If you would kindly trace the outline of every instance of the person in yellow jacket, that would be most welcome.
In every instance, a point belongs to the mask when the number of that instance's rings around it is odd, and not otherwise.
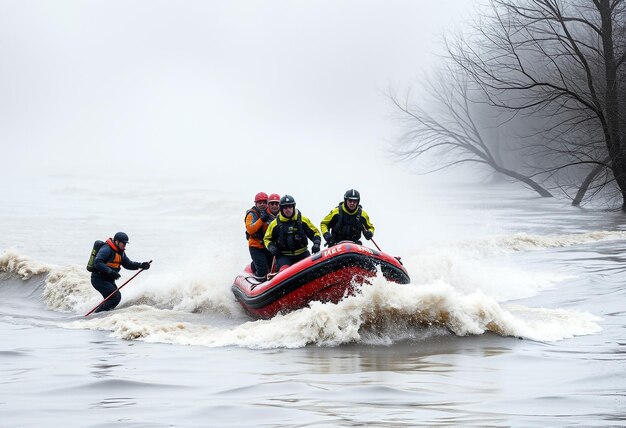
[[[330,212],[321,222],[320,229],[328,247],[336,244],[341,241],[351,241],[361,245],[361,233],[367,240],[371,240],[375,229],[369,218],[368,214],[363,210],[360,204],[360,193],[354,189],[350,189],[344,193],[344,201],[330,211]]]
[[[273,218],[272,214],[268,211],[268,195],[264,192],[260,192],[255,195],[254,202],[254,206],[247,210],[244,218],[246,231],[246,236],[252,261],[251,266],[253,274],[258,277],[266,277],[269,272],[269,268],[272,258],[272,256],[266,248],[263,239],[264,235],[269,223]]]
[[[289,195],[285,195],[279,200],[280,211],[278,215],[270,224],[265,234],[264,239],[265,246],[276,259],[276,267],[279,271],[311,255],[308,249],[308,240],[312,240],[313,244],[311,251],[314,253],[320,252],[321,236],[319,231],[308,218],[304,216],[295,208],[296,204],[295,199]]]

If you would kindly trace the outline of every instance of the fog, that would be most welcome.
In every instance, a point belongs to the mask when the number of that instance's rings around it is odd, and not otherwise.
[[[58,1],[4,1],[0,18],[0,45],[4,65],[0,69],[0,138],[3,155],[3,174],[92,174],[96,171],[130,177],[198,177],[264,185],[280,180],[315,181],[331,175],[341,188],[367,181],[364,177],[398,171],[386,155],[396,127],[385,91],[391,86],[408,86],[436,64],[443,33],[463,21],[474,4],[465,0],[409,1],[226,1]]]

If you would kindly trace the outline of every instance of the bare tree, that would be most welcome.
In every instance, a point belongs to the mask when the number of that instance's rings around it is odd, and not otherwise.
[[[626,211],[626,151],[624,147],[623,122],[620,101],[624,96],[621,80],[626,52],[624,32],[626,18],[624,0],[490,0],[491,15],[484,15],[473,38],[460,38],[449,44],[449,51],[453,59],[479,86],[491,104],[496,107],[547,118],[545,132],[558,131],[559,138],[551,140],[541,148],[553,150],[558,159],[568,159],[551,167],[547,172],[553,174],[564,169],[587,167],[587,174],[574,201],[579,201],[593,182],[598,188],[614,182],[621,195],[622,210]],[[579,136],[589,134],[589,129],[597,129],[602,138],[586,141]]]
[[[481,116],[474,113],[477,105],[471,101],[469,81],[462,74],[448,69],[446,74],[428,82],[428,91],[435,104],[429,109],[411,103],[410,98],[405,98],[402,102],[394,93],[389,94],[392,102],[401,113],[401,118],[404,122],[406,131],[397,142],[394,154],[401,159],[410,160],[421,157],[427,153],[436,153],[439,157],[438,166],[429,172],[432,172],[465,163],[473,163],[483,165],[498,173],[523,183],[544,197],[552,197],[551,193],[531,177],[513,169],[505,167],[501,155],[502,140],[493,141],[485,138],[485,127],[480,125],[476,117]]]

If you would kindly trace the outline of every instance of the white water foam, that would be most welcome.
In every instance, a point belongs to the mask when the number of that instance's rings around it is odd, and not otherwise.
[[[45,275],[45,284],[42,294],[42,298],[48,309],[59,312],[75,312],[78,308],[82,308],[87,301],[93,296],[94,290],[89,281],[89,273],[76,267],[63,267],[37,262],[13,250],[8,250],[0,258],[0,271],[24,281],[26,281],[36,275]]]
[[[534,296],[540,291],[551,287],[571,277],[567,272],[560,272],[552,270],[532,271],[517,265],[507,258],[500,257],[496,262],[491,258],[475,258],[475,254],[468,254],[456,248],[430,250],[424,253],[411,255],[403,259],[404,264],[410,274],[413,284],[428,284],[438,281],[449,285],[458,292],[466,294],[477,292],[481,292],[499,301],[506,301]]]
[[[230,288],[232,279],[221,278],[207,271],[202,274],[193,272],[183,273],[171,273],[148,278],[144,278],[143,282],[127,290],[124,296],[124,306],[139,304],[149,305],[156,308],[188,313],[218,314],[231,317],[241,314],[241,308],[235,300]]]
[[[534,250],[612,239],[623,239],[624,233],[597,232],[587,234],[544,237],[521,235],[484,239],[410,255],[403,260],[412,278],[412,285],[391,284],[379,277],[359,295],[350,297],[335,305],[313,302],[310,307],[265,321],[240,322],[247,318],[230,291],[231,274],[216,266],[204,268],[200,271],[145,273],[122,291],[122,303],[115,311],[71,323],[72,328],[103,329],[123,339],[206,346],[240,346],[254,348],[296,348],[309,345],[332,346],[347,343],[389,344],[403,340],[418,340],[436,334],[479,335],[489,331],[504,336],[517,336],[540,341],[553,341],[599,331],[598,318],[586,313],[556,309],[537,309],[505,305],[506,301],[530,296],[568,277],[560,272],[530,272],[509,262],[503,252]],[[88,273],[79,267],[57,267],[36,262],[11,250],[0,257],[0,269],[25,280],[37,274],[46,274],[43,298],[48,308],[61,312],[84,313],[100,301],[101,297],[91,286]],[[497,264],[489,257],[498,257]]]
[[[622,240],[626,239],[626,232],[620,231],[595,231],[591,232],[576,234],[545,235],[535,235],[524,233],[518,233],[511,235],[498,235],[457,243],[452,246],[481,257],[495,256],[511,252],[530,251],[554,248],[559,248],[607,240]]]
[[[626,240],[626,232],[614,231],[597,231],[588,233],[545,236],[520,233],[509,235],[493,236],[449,244],[444,247],[434,247],[422,252],[411,254],[402,259],[415,284],[431,283],[435,281],[441,281],[452,286],[455,290],[465,293],[481,292],[500,301],[514,300],[534,296],[539,292],[573,277],[571,273],[564,271],[556,271],[553,267],[539,271],[529,271],[527,267],[521,267],[513,263],[510,257],[514,252],[535,251],[572,246],[608,240]]]
[[[45,280],[45,287],[43,293],[43,299],[49,309],[56,311],[74,313],[85,308],[85,303],[92,301],[96,304],[102,299],[99,293],[95,291],[90,282],[90,274],[83,269],[75,267],[60,267],[51,270]],[[98,298],[93,300],[94,296]]]
[[[27,280],[35,275],[48,273],[53,267],[52,265],[42,263],[31,260],[29,257],[21,255],[16,251],[11,249],[5,251],[0,257],[0,272],[4,272],[15,276],[23,280]]]
[[[120,307],[141,304],[148,304],[157,308],[174,310],[191,313],[219,313],[227,315],[240,314],[240,308],[231,293],[229,279],[216,277],[207,271],[196,273],[161,273],[157,276],[151,275],[148,271],[129,283],[121,290],[123,297]],[[102,301],[102,297],[90,284],[90,273],[81,267],[71,266],[57,266],[38,262],[11,249],[0,256],[0,271],[25,282],[36,275],[45,275],[45,284],[42,295],[43,300],[47,307],[53,311],[79,314],[84,313]],[[118,282],[118,287],[124,283],[123,279]]]
[[[588,243],[602,240],[626,238],[626,232],[600,232],[551,236],[541,236],[522,234],[486,238],[449,245],[444,248],[431,248],[426,251],[407,255],[403,260],[414,284],[421,285],[439,281],[449,285],[456,291],[464,294],[479,292],[501,301],[530,297],[570,277],[567,273],[553,271],[529,271],[512,263],[506,258],[506,254],[517,251],[529,251]],[[226,272],[222,265],[233,265],[227,261],[213,257],[213,262],[220,266],[208,266],[201,270],[179,269],[154,275],[148,271],[124,288],[121,307],[138,304],[148,304],[158,308],[189,312],[235,314],[238,310],[229,288],[234,273]],[[27,280],[36,274],[47,274],[43,298],[49,308],[56,311],[80,313],[88,310],[102,300],[101,296],[90,286],[89,273],[78,267],[60,267],[35,261],[13,250],[9,250],[0,256],[0,271]],[[489,257],[499,257],[496,264]]]
[[[133,307],[85,320],[76,321],[71,324],[71,328],[85,328],[111,331],[114,337],[155,342],[215,347],[226,346],[239,346],[253,348],[297,348],[309,345],[332,346],[349,343],[389,344],[403,340],[418,340],[433,334],[444,334],[448,331],[458,336],[479,335],[490,332],[505,336],[521,337],[541,341],[554,341],[578,335],[590,334],[599,331],[598,319],[589,314],[573,311],[544,309],[538,310],[516,307],[514,313],[493,299],[479,292],[468,295],[459,294],[448,285],[440,283],[421,286],[395,284],[378,277],[370,286],[364,286],[360,294],[347,298],[336,304],[313,302],[310,307],[266,320],[252,321],[229,327],[204,324],[201,319],[191,319],[176,311],[160,310],[145,306]]]

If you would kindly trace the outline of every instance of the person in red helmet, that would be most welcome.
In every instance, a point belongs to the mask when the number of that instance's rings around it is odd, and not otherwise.
[[[269,271],[269,267],[273,257],[264,245],[263,238],[269,223],[273,218],[268,210],[268,195],[264,192],[260,192],[255,195],[254,202],[254,206],[247,210],[244,219],[249,250],[252,260],[251,267],[254,275],[261,278],[266,278]]]
[[[268,202],[268,210],[270,215],[270,219],[269,222],[275,218],[278,214],[280,209],[279,205],[280,201],[280,195],[276,194],[277,193],[273,193],[269,195]]]

